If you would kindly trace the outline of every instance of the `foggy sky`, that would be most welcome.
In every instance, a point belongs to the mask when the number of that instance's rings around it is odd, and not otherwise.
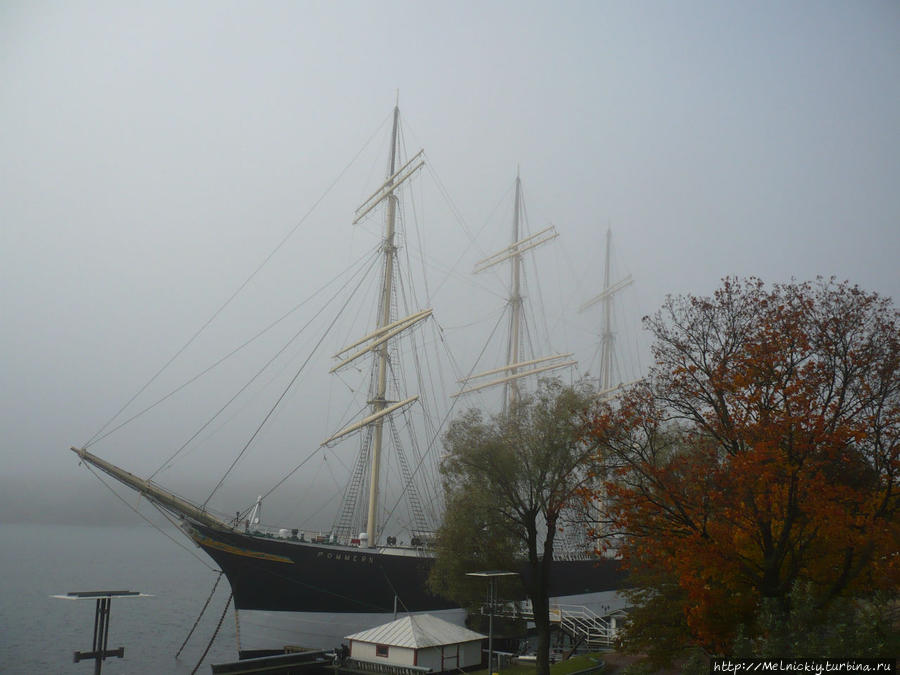
[[[900,301],[900,4],[893,2],[256,2],[42,2],[7,0],[0,5],[0,413],[2,476],[0,521],[32,493],[35,509],[65,510],[65,500],[40,500],[39,481],[63,495],[99,489],[67,449],[88,439],[166,362],[297,224],[301,225],[278,255],[271,275],[252,284],[282,299],[237,306],[229,318],[238,325],[262,325],[348,265],[377,240],[378,228],[352,227],[352,212],[383,177],[384,129],[398,92],[409,154],[424,146],[430,169],[454,202],[424,209],[434,305],[444,307],[463,362],[479,349],[461,332],[468,319],[502,305],[502,279],[470,279],[473,262],[508,243],[510,190],[517,168],[522,176],[532,232],[553,222],[561,235],[552,250],[540,252],[548,281],[540,297],[552,316],[557,349],[591,362],[600,316],[574,314],[580,303],[600,290],[605,228],[612,227],[618,269],[635,277],[622,329],[637,332],[639,317],[654,311],[669,293],[709,294],[725,275],[756,275],[771,283],[833,275]],[[140,448],[115,448],[117,460],[142,466],[140,454],[165,443],[165,424],[149,428]],[[336,188],[307,222],[305,215],[365,145],[349,187]],[[308,433],[298,393],[297,438]],[[181,487],[198,478],[175,477]]]

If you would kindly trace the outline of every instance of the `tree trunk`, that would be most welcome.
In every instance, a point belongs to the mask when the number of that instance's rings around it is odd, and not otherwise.
[[[537,639],[536,668],[537,675],[549,675],[551,626],[549,614],[549,585],[550,573],[553,562],[553,550],[556,526],[556,518],[550,517],[547,523],[547,532],[541,553],[537,553],[537,539],[535,535],[533,550],[535,555],[529,557],[532,564],[533,584],[531,595]]]
[[[538,550],[538,538],[536,516],[532,517],[527,523],[527,541],[528,559],[530,578],[526,584],[526,591],[531,600],[537,638],[536,661],[536,675],[549,675],[550,633],[548,586],[548,572],[546,568],[544,556]]]
[[[545,585],[542,590],[535,588],[536,592],[532,596],[532,603],[537,639],[536,662],[536,675],[549,675],[550,657],[550,631],[549,602]],[[541,570],[535,570],[539,579],[541,575]],[[538,582],[537,586],[544,586]]]

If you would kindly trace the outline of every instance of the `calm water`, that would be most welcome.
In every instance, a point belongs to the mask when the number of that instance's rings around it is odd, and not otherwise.
[[[151,594],[155,597],[112,600],[108,648],[126,647],[124,659],[108,659],[103,666],[103,674],[136,673],[189,674],[193,669],[214,632],[231,590],[223,577],[202,621],[178,661],[173,657],[189,632],[214,585],[217,573],[205,565],[212,564],[175,529],[167,532],[186,548],[182,548],[152,527],[97,527],[0,524],[0,673],[93,673],[93,661],[74,664],[73,652],[91,650],[95,600],[68,601],[49,597],[79,590],[133,590]],[[210,673],[209,665],[237,659],[235,616],[230,608],[217,638],[198,673]]]

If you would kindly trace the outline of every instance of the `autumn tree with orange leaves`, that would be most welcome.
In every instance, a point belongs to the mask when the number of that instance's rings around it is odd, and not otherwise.
[[[603,495],[605,529],[633,576],[632,600],[637,604],[632,638],[649,650],[699,644],[708,653],[729,654],[737,633],[753,626],[763,605],[790,617],[793,590],[800,585],[823,616],[836,600],[869,598],[880,590],[895,594],[900,585],[900,531],[897,520],[900,467],[900,337],[897,312],[889,300],[833,280],[767,286],[757,279],[726,279],[712,297],[670,297],[657,314],[643,320],[655,339],[651,374],[616,403],[598,405],[591,432],[599,442],[606,467]]]

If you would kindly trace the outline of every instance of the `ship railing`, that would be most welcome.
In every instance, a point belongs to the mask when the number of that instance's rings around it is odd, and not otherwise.
[[[312,533],[308,531],[297,528],[285,528],[269,527],[257,525],[251,525],[248,531],[250,535],[308,543],[333,544],[339,543],[328,533],[320,532]]]
[[[326,545],[360,546],[360,541],[356,539],[350,539],[335,537],[332,533],[319,531],[314,533],[296,528],[291,529],[253,525],[247,530],[250,535],[268,538]],[[434,544],[434,539],[420,539],[411,541],[410,544],[399,543],[393,538],[388,538],[387,544],[388,548],[395,548],[417,553],[421,556],[428,557],[433,550]]]

